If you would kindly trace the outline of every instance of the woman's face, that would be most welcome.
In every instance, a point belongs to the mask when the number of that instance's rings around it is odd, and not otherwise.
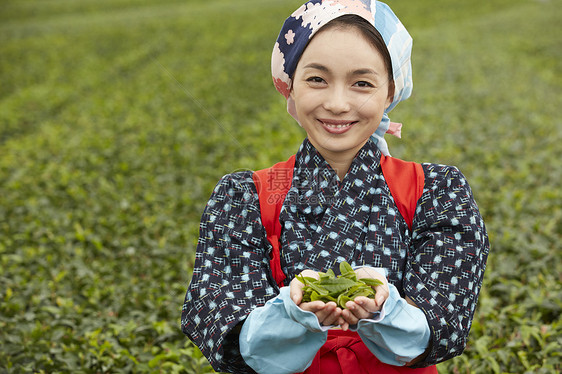
[[[369,41],[355,28],[334,27],[321,31],[315,35],[303,53],[295,71],[291,96],[295,103],[295,107],[299,122],[306,132],[310,141],[325,158],[333,160],[353,158],[377,128],[382,118],[385,109],[390,105],[388,73],[381,55]]]

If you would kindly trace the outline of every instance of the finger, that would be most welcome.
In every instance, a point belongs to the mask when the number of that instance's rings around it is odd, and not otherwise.
[[[320,312],[316,314],[320,322],[325,326],[336,325],[341,318],[341,309],[337,307],[336,303],[331,302],[326,305],[326,307]]]
[[[369,318],[372,316],[372,312],[370,310],[363,306],[355,302],[351,301],[350,301],[346,303],[346,307],[349,311],[356,319],[361,320],[359,319]],[[373,300],[371,307],[374,307],[374,302]]]
[[[331,306],[326,305],[321,309],[319,309],[315,311],[314,312],[320,323],[325,325],[329,323],[330,319],[328,318],[333,311],[333,307]]]
[[[387,285],[382,285],[375,287],[376,294],[375,299],[375,301],[378,307],[381,307],[384,302],[385,302],[389,295],[389,290]]]
[[[290,282],[290,298],[294,301],[296,305],[298,305],[302,302],[304,284],[301,282],[296,278]]]
[[[298,306],[302,301],[304,284],[295,277],[290,283],[290,297]],[[318,279],[318,272],[308,269],[304,269],[300,274],[305,277],[310,277]]]
[[[344,309],[342,312],[342,317],[347,324],[349,325],[353,325],[357,324],[359,319],[348,309]],[[346,306],[347,308],[347,303]]]
[[[354,300],[356,305],[356,310],[354,313],[357,317],[361,319],[366,318],[372,318],[374,313],[380,311],[381,307],[376,304],[375,300],[365,297],[358,297]]]
[[[314,301],[312,302],[305,302],[300,304],[299,306],[302,310],[309,311],[316,314],[324,309],[326,305],[324,302],[320,301]]]

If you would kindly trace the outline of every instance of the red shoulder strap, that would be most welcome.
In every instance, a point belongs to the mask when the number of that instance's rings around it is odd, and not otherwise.
[[[271,167],[254,172],[253,179],[258,193],[259,199],[262,223],[266,230],[268,240],[272,246],[272,250],[270,263],[270,267],[274,278],[279,287],[283,287],[283,282],[286,277],[281,268],[280,261],[280,249],[279,242],[281,231],[281,225],[279,221],[280,210],[285,199],[287,193],[291,186],[295,161],[295,154],[286,161],[278,163]]]
[[[423,193],[424,182],[425,178],[423,169],[421,164],[405,161],[388,156],[381,155],[381,166],[384,177],[398,209],[405,220],[411,232],[417,202]]]

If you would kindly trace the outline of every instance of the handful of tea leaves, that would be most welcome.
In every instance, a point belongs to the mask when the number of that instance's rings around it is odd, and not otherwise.
[[[370,298],[375,298],[375,291],[373,287],[384,284],[380,280],[368,278],[357,279],[356,273],[350,265],[345,261],[340,264],[340,271],[341,275],[336,277],[332,269],[329,270],[325,273],[319,272],[319,279],[297,275],[296,278],[304,284],[303,293],[303,302],[309,302],[319,300],[325,302],[334,301],[340,308],[346,308],[345,304],[349,301],[353,301],[357,296],[364,296]]]

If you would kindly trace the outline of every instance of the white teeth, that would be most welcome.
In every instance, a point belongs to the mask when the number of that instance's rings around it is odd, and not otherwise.
[[[325,123],[325,125],[331,128],[340,128],[347,127],[351,125],[351,123],[346,124],[342,125],[333,125]]]

